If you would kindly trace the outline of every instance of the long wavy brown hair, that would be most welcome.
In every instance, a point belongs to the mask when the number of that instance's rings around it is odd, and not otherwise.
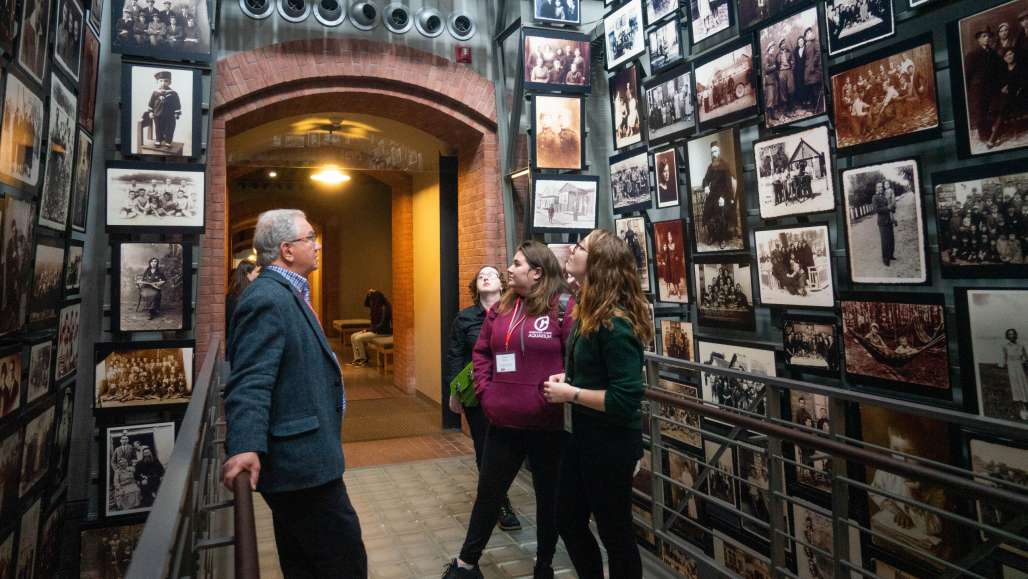
[[[526,240],[515,249],[515,254],[519,251],[523,254],[528,265],[534,269],[542,269],[542,275],[527,295],[523,297],[526,314],[530,316],[539,316],[550,311],[552,302],[559,293],[569,291],[557,259],[550,249],[544,244],[534,240]],[[498,311],[503,314],[512,310],[517,298],[521,297],[508,285],[500,301]]]
[[[648,303],[642,291],[636,261],[626,242],[607,230],[595,229],[587,237],[589,241],[585,276],[574,313],[578,323],[579,335],[587,336],[598,330],[601,325],[609,329],[613,327],[613,317],[620,317],[628,321],[639,340],[644,344],[651,342],[654,331],[648,308]]]

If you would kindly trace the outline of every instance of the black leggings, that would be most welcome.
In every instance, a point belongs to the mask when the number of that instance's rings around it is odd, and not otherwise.
[[[556,493],[563,431],[538,431],[502,428],[490,425],[487,431],[476,496],[465,541],[460,553],[460,559],[466,563],[476,565],[491,536],[503,501],[526,456],[531,460],[533,484],[536,496],[537,542],[537,562],[546,565],[552,564],[558,538],[556,523]]]
[[[558,524],[561,536],[580,579],[603,579],[604,575],[600,549],[589,527],[590,515],[594,516],[600,537],[607,551],[611,578],[626,579],[640,579],[642,575],[641,559],[636,541],[632,516],[632,483],[635,466],[642,454],[641,431],[637,430],[596,425],[576,415],[573,434],[566,439],[562,459],[558,500]]]

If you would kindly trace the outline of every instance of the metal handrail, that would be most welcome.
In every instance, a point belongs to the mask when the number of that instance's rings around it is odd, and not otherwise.
[[[249,472],[244,471],[235,477],[233,488],[235,504],[234,508],[235,538],[234,558],[235,562],[235,579],[259,579],[260,571],[257,553],[257,544],[253,502],[253,494]]]

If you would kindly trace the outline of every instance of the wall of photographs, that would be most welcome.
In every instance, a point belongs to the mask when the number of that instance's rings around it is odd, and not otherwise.
[[[653,352],[766,374],[793,377],[1007,421],[1013,431],[1028,425],[1028,283],[1028,0],[737,0],[630,0],[607,3],[599,41],[586,48],[604,52],[608,102],[597,91],[582,105],[590,86],[567,81],[578,58],[574,31],[524,28],[524,81],[533,101],[530,148],[534,181],[530,227],[559,253],[596,224],[610,224],[635,252],[643,288],[651,294],[658,333]],[[1025,451],[1009,441],[873,408],[849,405],[840,420],[821,397],[792,395],[782,401],[782,414],[794,421],[889,447],[888,425],[902,423],[913,453],[1023,481],[1028,474]],[[717,530],[711,542],[692,535],[684,524],[672,530],[719,561],[758,569],[768,541],[729,512],[732,508],[766,517],[766,492],[754,492],[726,476],[714,493],[729,509],[686,503],[689,517]],[[760,407],[763,396],[755,386],[669,373],[660,382],[668,390],[739,407]],[[666,476],[688,482],[696,476],[696,461],[712,458],[717,448],[705,434],[664,432],[674,449],[662,458]],[[581,115],[611,119],[607,134],[589,136],[607,141],[609,174],[585,178],[577,170],[606,164],[574,147]],[[930,577],[935,571],[926,563],[856,538],[855,552],[870,567]],[[828,477],[787,472],[790,494],[814,505],[829,506]],[[639,539],[678,572],[695,577],[688,555],[658,540],[643,524]],[[744,479],[762,471],[755,456],[729,451],[718,458],[724,470]],[[956,543],[942,527],[908,539],[953,547]],[[997,565],[1028,570],[1024,555],[1005,551]],[[876,508],[863,495],[850,510],[868,523]],[[800,577],[817,576],[819,565],[790,558]],[[635,504],[638,523],[652,521],[652,504]],[[816,513],[797,507],[790,517],[820,525]],[[706,433],[725,434],[724,425],[702,422]],[[651,484],[645,470],[636,485],[648,494]],[[797,453],[797,460],[827,468],[827,463]],[[696,415],[676,419],[701,425]],[[666,496],[683,495],[669,484]],[[594,70],[593,87],[605,78]]]

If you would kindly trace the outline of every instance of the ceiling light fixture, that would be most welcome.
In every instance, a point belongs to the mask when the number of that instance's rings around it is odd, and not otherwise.
[[[278,175],[276,171],[272,170],[270,171],[268,171],[267,176],[270,178],[276,178]]]
[[[311,174],[311,179],[322,184],[336,186],[348,181],[352,178],[341,171],[338,167],[332,166],[327,166],[322,168]]]

